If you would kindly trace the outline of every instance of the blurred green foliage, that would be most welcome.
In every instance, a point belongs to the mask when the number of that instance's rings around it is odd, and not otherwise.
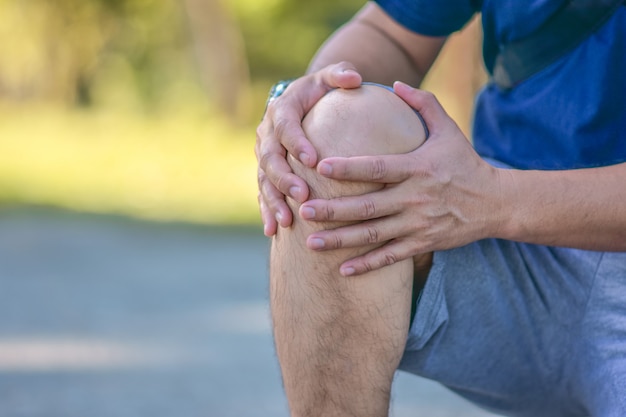
[[[177,99],[197,98],[194,91],[201,89],[197,58],[193,53],[193,44],[212,45],[194,37],[189,15],[207,14],[205,23],[215,25],[209,14],[221,13],[219,23],[230,26],[229,31],[243,40],[242,55],[253,82],[267,83],[278,78],[301,74],[315,50],[328,35],[363,4],[362,0],[302,2],[294,0],[233,0],[229,2],[217,0],[30,0],[0,0],[0,52],[5,59],[0,61],[0,97],[6,100],[44,100],[84,106],[138,103],[149,108]],[[215,54],[210,57],[217,61],[221,55]],[[216,42],[228,42],[227,38]]]
[[[0,204],[43,204],[96,212],[117,212],[144,217],[205,222],[258,222],[256,203],[256,166],[253,152],[254,128],[263,110],[267,89],[276,79],[300,75],[322,41],[364,3],[360,0],[304,2],[289,0],[0,0],[0,121]]]
[[[142,105],[151,106],[165,101],[178,90],[184,89],[184,82],[193,84],[194,73],[182,12],[177,1],[139,0],[0,0],[0,52],[6,59],[0,60],[0,95],[4,100],[25,101],[45,101],[68,105],[133,105],[140,101]]]
[[[311,57],[324,40],[337,28],[348,20],[365,2],[361,0],[320,0],[313,2],[304,2],[296,0],[274,0],[261,2],[254,0],[234,0],[233,8],[238,19],[245,41],[247,54],[253,79],[269,79],[294,77],[303,73]]]

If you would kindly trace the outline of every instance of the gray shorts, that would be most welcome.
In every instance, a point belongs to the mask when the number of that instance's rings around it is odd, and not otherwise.
[[[494,412],[510,416],[547,417],[571,416],[626,417],[626,253],[609,253],[541,246],[488,238],[460,248],[435,253],[432,269],[418,303],[400,369],[437,381],[478,405]]]

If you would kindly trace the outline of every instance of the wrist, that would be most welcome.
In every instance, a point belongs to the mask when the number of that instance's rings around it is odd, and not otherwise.
[[[519,192],[515,175],[515,170],[502,168],[494,168],[497,175],[497,192],[494,207],[495,209],[491,217],[493,222],[490,237],[509,240],[515,240],[514,236],[516,235],[515,228],[517,215],[516,210],[519,206],[520,202],[517,198],[519,196]]]

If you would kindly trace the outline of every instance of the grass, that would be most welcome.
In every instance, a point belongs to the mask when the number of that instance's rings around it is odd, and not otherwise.
[[[255,129],[235,127],[221,119],[196,112],[179,112],[165,116],[148,116],[130,112],[61,110],[42,106],[0,108],[0,202],[5,204],[44,205],[95,213],[114,213],[150,219],[218,224],[258,224],[256,200],[256,164],[253,151]]]

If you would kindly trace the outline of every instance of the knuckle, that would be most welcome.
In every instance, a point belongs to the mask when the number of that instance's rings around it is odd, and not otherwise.
[[[365,261],[363,264],[363,272],[369,272],[374,270],[375,268],[371,262],[369,261]]]
[[[264,170],[259,167],[257,170],[257,177],[259,182],[264,181],[267,177],[267,175]]]
[[[375,203],[371,200],[368,199],[363,201],[361,209],[361,218],[364,219],[369,219],[374,218],[376,217],[376,213],[377,211]]]
[[[264,169],[265,169],[270,166],[271,159],[273,155],[273,153],[268,151],[263,151],[258,156],[259,162],[259,166]]]
[[[274,180],[274,184],[276,188],[282,192],[285,192],[289,187],[289,185],[286,177],[281,175],[278,175]]]
[[[263,122],[256,127],[256,135],[257,143],[260,142],[265,135],[266,132],[265,129]]]
[[[342,72],[348,69],[352,70],[356,70],[355,66],[350,62],[348,61],[345,60],[341,61],[332,68],[338,72]]]
[[[421,91],[423,95],[425,100],[433,102],[436,102],[437,100],[435,94],[429,91],[421,90],[419,91]]]
[[[277,198],[285,198],[279,190],[279,187],[272,183],[267,176],[263,176],[259,178],[259,187],[261,195],[264,200],[270,201]]]
[[[340,236],[336,235],[332,237],[332,247],[336,249],[339,249],[343,247],[343,242]]]
[[[366,230],[365,237],[366,243],[377,243],[379,240],[379,233],[377,229],[375,227],[369,226]]]
[[[425,159],[418,162],[420,163],[414,164],[411,174],[422,179],[429,179],[434,177],[436,169],[435,163],[430,160]]]
[[[394,264],[398,261],[397,257],[393,252],[389,251],[385,251],[382,255],[381,266],[386,266]]]
[[[264,196],[264,194],[266,186],[265,184],[266,180],[265,178],[259,178],[257,182],[258,183],[257,186],[259,193],[259,195],[262,199]]]
[[[288,130],[289,125],[289,121],[287,119],[283,118],[278,118],[274,123],[274,132],[276,137],[280,139],[284,139]]]
[[[375,180],[379,180],[385,177],[387,173],[387,167],[385,161],[381,158],[375,158],[372,163],[370,169],[370,175],[371,179]]]
[[[335,215],[335,210],[330,205],[326,205],[326,206],[324,209],[324,211],[326,219],[327,220],[331,221],[335,219],[336,213]]]
[[[257,160],[260,160],[260,156],[262,152],[263,146],[262,144],[265,142],[266,132],[262,125],[258,125],[256,129],[256,140],[254,149]]]
[[[275,213],[279,211],[280,207],[284,204],[284,197],[283,199],[277,198],[269,198],[265,200],[265,204],[264,205],[267,210],[271,213]]]
[[[269,119],[267,115],[262,122],[258,124],[255,131],[256,135],[257,142],[263,142],[265,137],[266,137],[271,134],[272,128],[271,130],[272,123],[270,119]]]

